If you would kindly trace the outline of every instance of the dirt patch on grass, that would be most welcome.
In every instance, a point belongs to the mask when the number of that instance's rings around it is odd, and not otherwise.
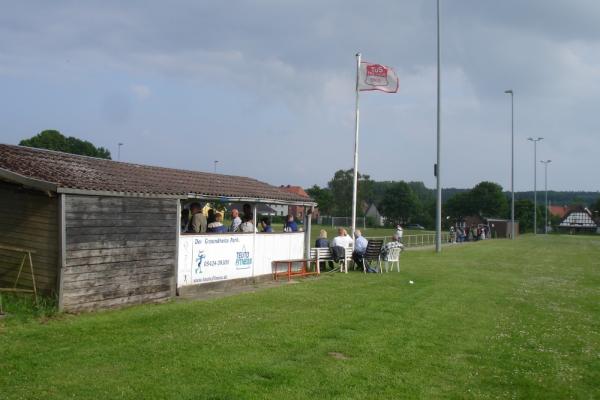
[[[333,358],[335,359],[342,360],[346,360],[350,359],[350,357],[345,355],[345,354],[338,352],[329,352],[328,355]]]

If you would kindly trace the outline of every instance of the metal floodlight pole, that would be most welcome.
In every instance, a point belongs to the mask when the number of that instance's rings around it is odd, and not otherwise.
[[[548,197],[547,178],[547,174],[548,164],[551,163],[551,160],[540,160],[540,162],[544,164],[545,171],[545,220],[545,224],[544,233],[547,234],[548,232]]]
[[[118,156],[117,161],[120,161],[120,157],[121,147],[124,143],[120,142],[118,144]]]
[[[437,0],[437,145],[436,166],[435,170],[436,174],[436,252],[438,253],[442,251],[441,240],[441,223],[442,215],[441,208],[442,204],[441,177],[441,120],[440,116],[441,108],[441,100],[440,102],[441,92],[440,65],[440,9],[439,0]]]
[[[534,214],[534,225],[533,229],[534,231],[534,235],[537,235],[537,160],[537,142],[543,140],[543,137],[539,137],[535,138],[529,137],[528,140],[534,142]]]
[[[515,239],[515,211],[514,204],[515,206],[514,185],[514,95],[513,90],[506,90],[504,93],[511,95],[511,240]]]
[[[357,210],[358,170],[358,157],[359,135],[359,91],[358,87],[360,72],[361,58],[361,54],[360,52],[356,54],[356,68],[355,103],[355,135],[354,158],[353,181],[352,215],[352,238],[355,239],[356,219]]]

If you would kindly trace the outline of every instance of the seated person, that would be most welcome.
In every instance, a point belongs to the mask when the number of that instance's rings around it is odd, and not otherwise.
[[[331,246],[332,248],[337,246],[344,247],[344,248],[352,245],[353,242],[351,237],[347,235],[346,229],[342,228],[338,228],[338,236],[334,237],[332,241],[331,242]]]
[[[320,248],[328,248],[329,246],[329,242],[327,238],[327,234],[326,230],[322,229],[321,228],[319,238],[317,239],[315,243],[315,247]]]
[[[399,248],[402,250],[404,249],[404,245],[400,242],[400,238],[396,234],[393,236],[393,240],[385,244],[382,251],[382,256],[383,256],[385,260],[387,260],[387,256],[392,248]]]
[[[227,232],[227,227],[224,226],[222,222],[223,220],[223,215],[220,213],[215,213],[215,222],[209,223],[208,226],[208,232],[217,233],[223,233]]]
[[[322,229],[321,228],[319,238],[316,240],[315,245],[316,248],[329,248],[329,242],[327,238],[327,234],[326,230]],[[334,264],[332,260],[328,261],[326,265],[328,265],[330,269],[334,269]],[[319,264],[321,264],[325,263],[325,261],[323,261]],[[320,265],[320,269],[325,269],[321,267]]]
[[[284,225],[284,232],[296,232],[298,231],[298,227],[295,221],[294,222],[294,217],[288,213],[286,221]]]
[[[242,223],[240,226],[240,231],[246,233],[250,233],[255,232],[255,228],[253,222],[253,217],[252,213],[244,214],[244,218]]]
[[[265,216],[261,218],[261,222],[262,232],[268,233],[272,233],[273,231],[273,230],[271,226],[271,222],[269,218]]]
[[[366,251],[368,244],[368,240],[362,236],[362,232],[356,229],[355,234],[356,239],[355,240],[354,250],[352,254],[352,258],[356,264],[360,267],[364,268],[367,272],[372,273],[376,272],[374,269],[370,268],[369,264],[363,257]]]
[[[186,208],[182,208],[181,211],[180,228],[181,228],[180,232],[183,233],[187,232],[190,220],[190,210]]]

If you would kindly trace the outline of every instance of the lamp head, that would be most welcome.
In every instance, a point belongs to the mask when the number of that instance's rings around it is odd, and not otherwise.
[[[509,94],[513,95],[511,94],[513,94],[513,90],[505,90],[504,93]]]

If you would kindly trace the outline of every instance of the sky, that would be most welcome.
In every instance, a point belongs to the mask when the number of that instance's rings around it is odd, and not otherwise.
[[[354,151],[355,79],[355,53],[360,50],[364,60],[394,67],[400,79],[399,93],[361,92],[360,100],[359,171],[376,180],[422,181],[430,188],[436,187],[432,169],[436,158],[436,9],[434,0],[360,1],[261,0],[253,1],[0,1],[0,142],[13,144],[50,128],[109,149],[116,160],[118,143],[122,142],[121,161],[212,172],[215,167],[219,173],[252,177],[276,185],[325,186],[336,170],[352,168]],[[511,104],[507,89],[514,90],[515,144],[515,191],[533,190],[534,150],[527,137],[544,137],[537,145],[538,190],[544,187],[544,170],[539,161],[549,159],[548,189],[600,191],[600,141],[598,117],[600,94],[600,2],[593,0],[441,0],[441,115],[442,187],[470,188],[487,179],[510,189]]]

